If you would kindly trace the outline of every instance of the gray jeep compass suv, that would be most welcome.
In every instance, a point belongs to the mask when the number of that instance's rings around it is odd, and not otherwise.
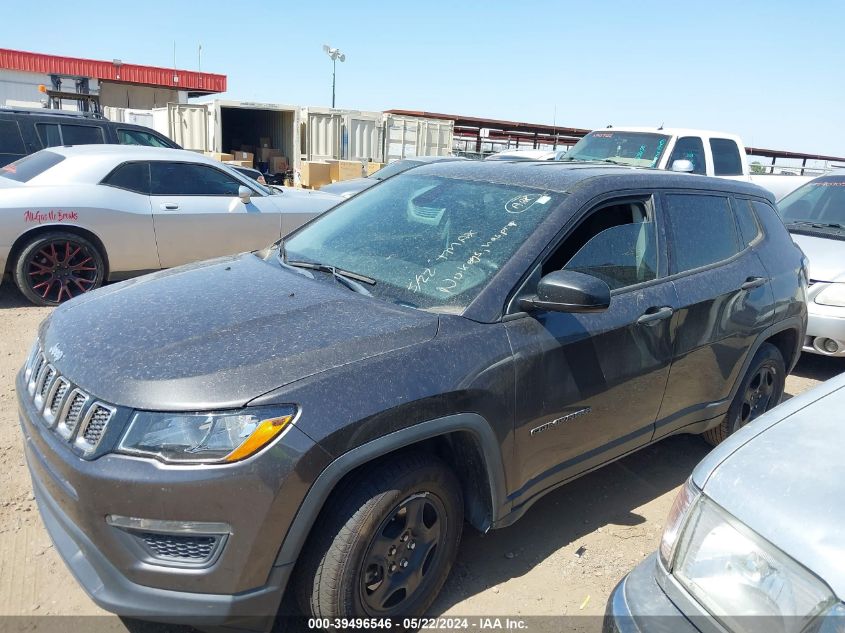
[[[151,274],[89,293],[58,307],[42,325],[31,356],[17,378],[21,422],[34,489],[47,530],[77,579],[100,606],[119,614],[201,624],[227,623],[258,628],[271,623],[286,589],[296,594],[303,613],[314,618],[385,618],[397,626],[427,610],[449,574],[465,521],[479,531],[511,525],[545,492],[672,433],[701,433],[715,443],[776,404],[803,342],[806,319],[806,263],[775,212],[771,194],[747,183],[601,164],[455,161],[419,167],[364,191],[267,249]]]

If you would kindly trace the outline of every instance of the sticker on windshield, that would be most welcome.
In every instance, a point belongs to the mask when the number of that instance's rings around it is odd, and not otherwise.
[[[521,214],[536,203],[537,204],[545,204],[551,199],[550,196],[542,194],[522,194],[524,195],[517,196],[507,201],[504,206],[507,212],[513,214]]]

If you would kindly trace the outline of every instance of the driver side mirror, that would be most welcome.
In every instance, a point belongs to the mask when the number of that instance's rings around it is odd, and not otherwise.
[[[251,199],[251,195],[252,191],[247,187],[241,184],[238,189],[238,196],[242,203],[249,204]]]
[[[679,159],[674,161],[671,166],[671,171],[689,173],[693,172],[695,168],[691,160],[685,159]]]
[[[536,295],[520,298],[519,303],[522,310],[543,310],[559,312],[582,313],[602,312],[610,306],[610,287],[603,281],[590,275],[569,270],[560,270],[549,273],[539,281]]]

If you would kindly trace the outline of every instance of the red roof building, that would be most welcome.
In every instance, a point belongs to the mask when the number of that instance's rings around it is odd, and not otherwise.
[[[44,85],[49,89],[64,92],[88,92],[100,95],[101,105],[142,108],[164,105],[169,101],[185,102],[190,97],[226,92],[227,76],[220,74],[126,63],[118,60],[107,61],[68,57],[0,48],[0,105],[38,102],[43,95],[37,93],[38,85]]]

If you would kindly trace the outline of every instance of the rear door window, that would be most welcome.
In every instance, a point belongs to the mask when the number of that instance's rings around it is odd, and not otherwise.
[[[72,124],[36,123],[36,130],[44,147],[49,147],[69,145],[101,144],[105,142],[102,128],[97,126]]]
[[[734,207],[741,240],[743,245],[748,245],[758,237],[761,231],[750,201],[746,199],[734,198],[733,203]]]
[[[729,258],[740,251],[736,223],[727,197],[714,195],[668,194],[665,197],[667,215],[669,225],[670,273],[675,274],[710,265]]]
[[[62,155],[47,151],[40,151],[0,168],[0,176],[20,182],[26,182],[39,175],[61,162],[66,158]]]
[[[102,182],[103,184],[127,190],[146,195],[150,194],[150,170],[149,163],[143,162],[133,162],[122,164],[113,170]]]
[[[18,123],[12,120],[0,120],[0,154],[10,154],[17,155],[26,154],[25,146]]]
[[[711,138],[710,143],[711,151],[713,156],[714,172],[715,176],[727,176],[742,175],[743,171],[741,157],[736,142],[730,139]]]
[[[689,160],[693,166],[693,170],[691,173],[702,175],[706,174],[706,161],[704,153],[704,146],[700,137],[690,136],[678,138],[669,161],[668,167],[670,170],[675,160]]]
[[[62,141],[64,145],[73,145],[100,144],[105,143],[102,128],[95,126],[67,124],[61,124]]]
[[[61,146],[62,142],[61,135],[58,124],[46,123],[36,123],[36,130],[43,146],[48,147]]]

